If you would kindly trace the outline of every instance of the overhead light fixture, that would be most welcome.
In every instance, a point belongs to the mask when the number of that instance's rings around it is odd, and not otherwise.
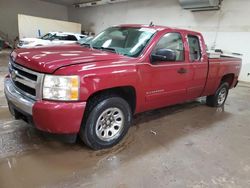
[[[127,0],[95,0],[93,1],[82,3],[73,4],[74,7],[77,8],[82,8],[87,7],[98,6],[108,4],[112,4],[122,2],[129,1]]]

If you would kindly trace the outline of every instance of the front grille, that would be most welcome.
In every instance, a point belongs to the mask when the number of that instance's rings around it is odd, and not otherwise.
[[[15,86],[22,90],[23,91],[33,96],[36,96],[36,90],[33,88],[27,86],[17,81],[14,81]]]
[[[31,74],[22,70],[18,69],[19,76],[18,74],[19,77],[23,76],[28,78],[32,80],[33,81],[37,81],[37,75]]]
[[[29,97],[36,100],[41,98],[41,89],[42,91],[41,85],[43,78],[43,74],[36,72],[19,65],[12,61],[10,61],[9,64],[9,70],[11,79],[15,86],[20,92]]]

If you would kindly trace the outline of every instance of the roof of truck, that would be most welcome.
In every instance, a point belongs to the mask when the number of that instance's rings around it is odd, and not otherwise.
[[[138,24],[123,24],[121,25],[117,25],[115,26],[126,27],[134,27],[149,28],[154,29],[158,31],[169,29],[170,30],[176,30],[180,32],[185,32],[200,33],[198,32],[186,29],[182,29],[174,27],[163,26],[159,25],[154,25]]]

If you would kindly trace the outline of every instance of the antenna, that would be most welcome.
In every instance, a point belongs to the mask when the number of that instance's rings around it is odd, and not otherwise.
[[[151,27],[155,26],[153,25],[155,24],[151,21],[149,25]]]

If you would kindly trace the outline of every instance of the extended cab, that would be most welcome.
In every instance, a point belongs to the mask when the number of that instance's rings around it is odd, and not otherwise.
[[[241,59],[233,57],[221,56],[217,58],[209,58],[206,49],[203,37],[200,33],[191,31],[160,26],[132,25],[122,25],[109,28],[101,33],[88,43],[79,46],[75,45],[69,46],[47,47],[27,49],[18,49],[11,53],[9,64],[10,73],[5,80],[5,93],[11,113],[17,118],[21,117],[33,124],[39,130],[52,133],[75,136],[79,134],[84,143],[94,149],[108,148],[118,143],[128,131],[133,114],[179,103],[202,96],[207,96],[207,105],[217,107],[223,105],[230,89],[236,86],[241,67]]]

